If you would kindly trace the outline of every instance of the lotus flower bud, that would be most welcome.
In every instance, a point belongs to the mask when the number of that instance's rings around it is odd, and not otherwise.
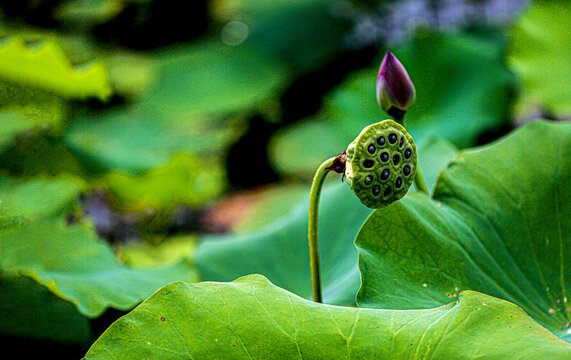
[[[381,64],[377,79],[376,88],[377,101],[383,110],[390,115],[400,119],[408,109],[414,104],[416,95],[414,86],[405,68],[393,54],[388,50]]]
[[[363,204],[371,208],[380,209],[403,197],[407,192],[414,180],[417,167],[417,151],[413,138],[409,135],[404,127],[392,120],[385,120],[366,127],[348,147],[346,151],[346,161],[345,174],[347,182],[351,189]]]

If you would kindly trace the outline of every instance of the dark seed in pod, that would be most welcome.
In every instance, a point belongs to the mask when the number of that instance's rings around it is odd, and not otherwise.
[[[397,189],[401,187],[402,185],[402,179],[399,177],[396,179],[395,186]]]
[[[370,144],[367,149],[370,154],[374,154],[376,150],[375,146],[372,144]]]
[[[410,158],[412,153],[411,149],[406,149],[404,153],[404,157],[407,159],[409,159]]]
[[[404,143],[404,139],[401,137],[400,139],[399,148],[403,148],[402,147]]]
[[[365,177],[364,181],[365,185],[370,185],[373,181],[373,177],[374,176],[370,175],[366,177]]]
[[[388,179],[388,178],[390,174],[390,173],[388,169],[386,169],[382,171],[381,175],[381,179],[384,180]]]
[[[377,139],[377,143],[378,145],[383,146],[385,143],[385,138],[382,136]]]
[[[393,158],[393,161],[394,165],[398,165],[400,161],[400,156],[397,154],[395,154]]]
[[[383,152],[380,156],[381,161],[383,162],[387,162],[389,159],[389,154],[387,152]]]
[[[410,168],[408,165],[404,167],[403,170],[403,174],[406,176],[410,175]]]
[[[384,197],[386,197],[390,195],[391,194],[391,190],[390,186],[388,187],[387,187],[384,193]]]
[[[393,133],[389,135],[388,139],[390,144],[395,144],[397,140],[397,135]]]
[[[374,185],[376,186],[373,186],[372,191],[373,196],[378,196],[380,194],[381,190],[379,186],[378,185]]]
[[[364,160],[363,165],[365,168],[372,168],[374,165],[374,161],[369,159],[365,159],[367,160]]]

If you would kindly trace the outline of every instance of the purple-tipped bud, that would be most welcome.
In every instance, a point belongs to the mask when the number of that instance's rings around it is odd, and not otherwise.
[[[414,104],[416,95],[414,86],[405,68],[395,56],[388,50],[381,64],[376,85],[376,90],[377,100],[382,109],[390,115],[394,113],[403,113]]]

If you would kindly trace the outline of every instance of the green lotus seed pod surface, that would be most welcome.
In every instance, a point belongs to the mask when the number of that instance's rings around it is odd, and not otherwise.
[[[346,151],[347,160],[345,173],[348,185],[364,205],[371,208],[380,209],[403,197],[413,182],[417,166],[417,151],[413,138],[409,135],[404,127],[392,120],[385,120],[366,127],[349,146]]]

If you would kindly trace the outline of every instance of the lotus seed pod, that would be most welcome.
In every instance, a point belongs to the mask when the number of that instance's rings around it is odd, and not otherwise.
[[[414,180],[417,166],[417,151],[413,138],[409,135],[404,127],[392,120],[385,120],[366,127],[349,146],[346,151],[347,159],[345,173],[348,185],[364,205],[371,208],[380,209],[403,197],[407,192]]]

